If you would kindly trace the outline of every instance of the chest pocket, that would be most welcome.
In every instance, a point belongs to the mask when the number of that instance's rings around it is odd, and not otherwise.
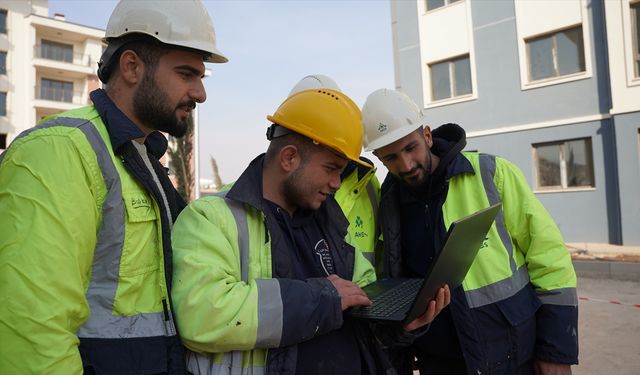
[[[125,238],[120,267],[120,276],[134,276],[153,271],[159,268],[161,247],[158,233],[160,224],[155,207],[155,203],[149,196],[142,192],[133,192],[129,193],[123,193],[123,197],[126,215],[125,234]]]

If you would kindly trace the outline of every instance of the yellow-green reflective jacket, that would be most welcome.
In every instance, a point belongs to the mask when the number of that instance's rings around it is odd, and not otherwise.
[[[488,371],[490,362],[481,344],[488,342],[487,337],[497,336],[497,332],[486,332],[483,327],[474,324],[473,310],[496,304],[503,315],[500,319],[508,325],[517,325],[535,314],[538,318],[535,330],[525,335],[532,339],[537,337],[536,357],[552,362],[577,363],[577,310],[576,277],[570,257],[558,228],[544,207],[531,191],[521,171],[507,160],[490,155],[464,151],[461,157],[471,164],[473,172],[456,174],[448,180],[448,187],[442,209],[443,223],[446,229],[454,221],[497,202],[502,202],[502,207],[462,285],[464,302],[454,299],[450,307],[468,368],[471,373]],[[384,275],[393,277],[402,276],[403,272],[397,182],[383,184],[381,204],[381,226],[384,239]],[[515,354],[505,352],[505,359]],[[527,292],[528,288],[535,289],[535,294]]]
[[[94,106],[71,111],[46,119],[40,126],[28,130],[16,139],[0,159],[0,261],[0,372],[10,374],[63,374],[82,373],[84,367],[92,367],[98,372],[119,370],[134,373],[145,370],[174,373],[184,372],[181,350],[169,306],[169,298],[165,271],[164,254],[170,250],[169,233],[165,212],[124,164],[143,160],[114,154],[107,128]],[[123,148],[136,153],[129,144]],[[120,126],[113,122],[110,131]],[[165,194],[171,199],[172,191]]]
[[[359,177],[362,172],[357,167],[342,180],[341,186],[335,195],[335,199],[339,204],[344,214],[349,222],[347,242],[360,251],[374,265],[374,254],[378,240],[379,235],[378,224],[378,209],[380,197],[380,184],[375,174],[375,168],[368,169],[363,176]]]
[[[198,374],[263,374],[268,370],[289,373],[295,371],[295,359],[274,364],[270,349],[291,347],[298,343],[338,328],[343,324],[340,299],[331,283],[325,278],[302,280],[273,277],[275,251],[281,251],[274,242],[281,235],[275,225],[268,230],[262,196],[262,156],[258,156],[249,166],[229,191],[216,196],[203,197],[191,203],[180,215],[173,229],[174,267],[173,297],[180,330],[184,343],[191,352],[187,354],[188,371]],[[335,200],[329,198],[318,211],[324,220],[333,220],[335,225],[325,227],[329,248],[339,250],[332,253],[337,274],[362,286],[375,280],[374,268],[363,256],[344,241],[348,224]]]

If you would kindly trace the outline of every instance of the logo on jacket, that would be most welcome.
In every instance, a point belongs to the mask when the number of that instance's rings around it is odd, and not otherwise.
[[[489,238],[490,237],[486,236],[483,241],[482,246],[481,244],[480,249],[486,248],[489,247],[488,242]]]
[[[137,198],[131,198],[131,207],[135,209],[145,207],[143,208],[148,208],[150,207],[150,203],[148,199],[144,197],[139,197]]]
[[[331,256],[328,244],[325,239],[321,239],[315,244],[314,249],[315,254],[317,255],[320,262],[320,264],[327,276],[335,273],[334,268],[332,256]]]
[[[363,225],[363,221],[361,217],[360,216],[356,216],[356,218],[355,223],[356,227],[362,227]]]

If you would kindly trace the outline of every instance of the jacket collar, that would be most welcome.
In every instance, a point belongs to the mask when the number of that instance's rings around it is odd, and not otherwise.
[[[244,171],[228,192],[227,197],[250,205],[259,210],[264,212],[263,205],[263,190],[262,185],[263,167],[265,155],[264,152],[250,162],[249,166]]]
[[[138,138],[144,137],[144,133],[116,106],[103,89],[97,89],[90,93],[90,97],[107,128],[113,149],[117,152],[122,145]],[[158,159],[164,155],[167,149],[168,143],[164,135],[158,131],[154,131],[146,137],[145,144],[149,152]]]

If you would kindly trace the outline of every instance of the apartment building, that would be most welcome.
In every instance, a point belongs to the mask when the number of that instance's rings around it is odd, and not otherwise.
[[[101,38],[104,34],[104,30],[67,22],[62,14],[48,17],[48,5],[46,0],[31,0],[27,1],[0,1],[0,153],[22,131],[32,126],[40,119],[49,115],[86,105],[90,102],[89,93],[100,86],[96,73],[98,61],[102,52]]]
[[[396,88],[408,94],[425,109],[426,117],[432,128],[447,122],[455,122],[467,129],[468,149],[500,155],[512,161],[521,168],[535,193],[556,220],[567,242],[594,242],[640,246],[640,0],[391,0],[391,9]]]

